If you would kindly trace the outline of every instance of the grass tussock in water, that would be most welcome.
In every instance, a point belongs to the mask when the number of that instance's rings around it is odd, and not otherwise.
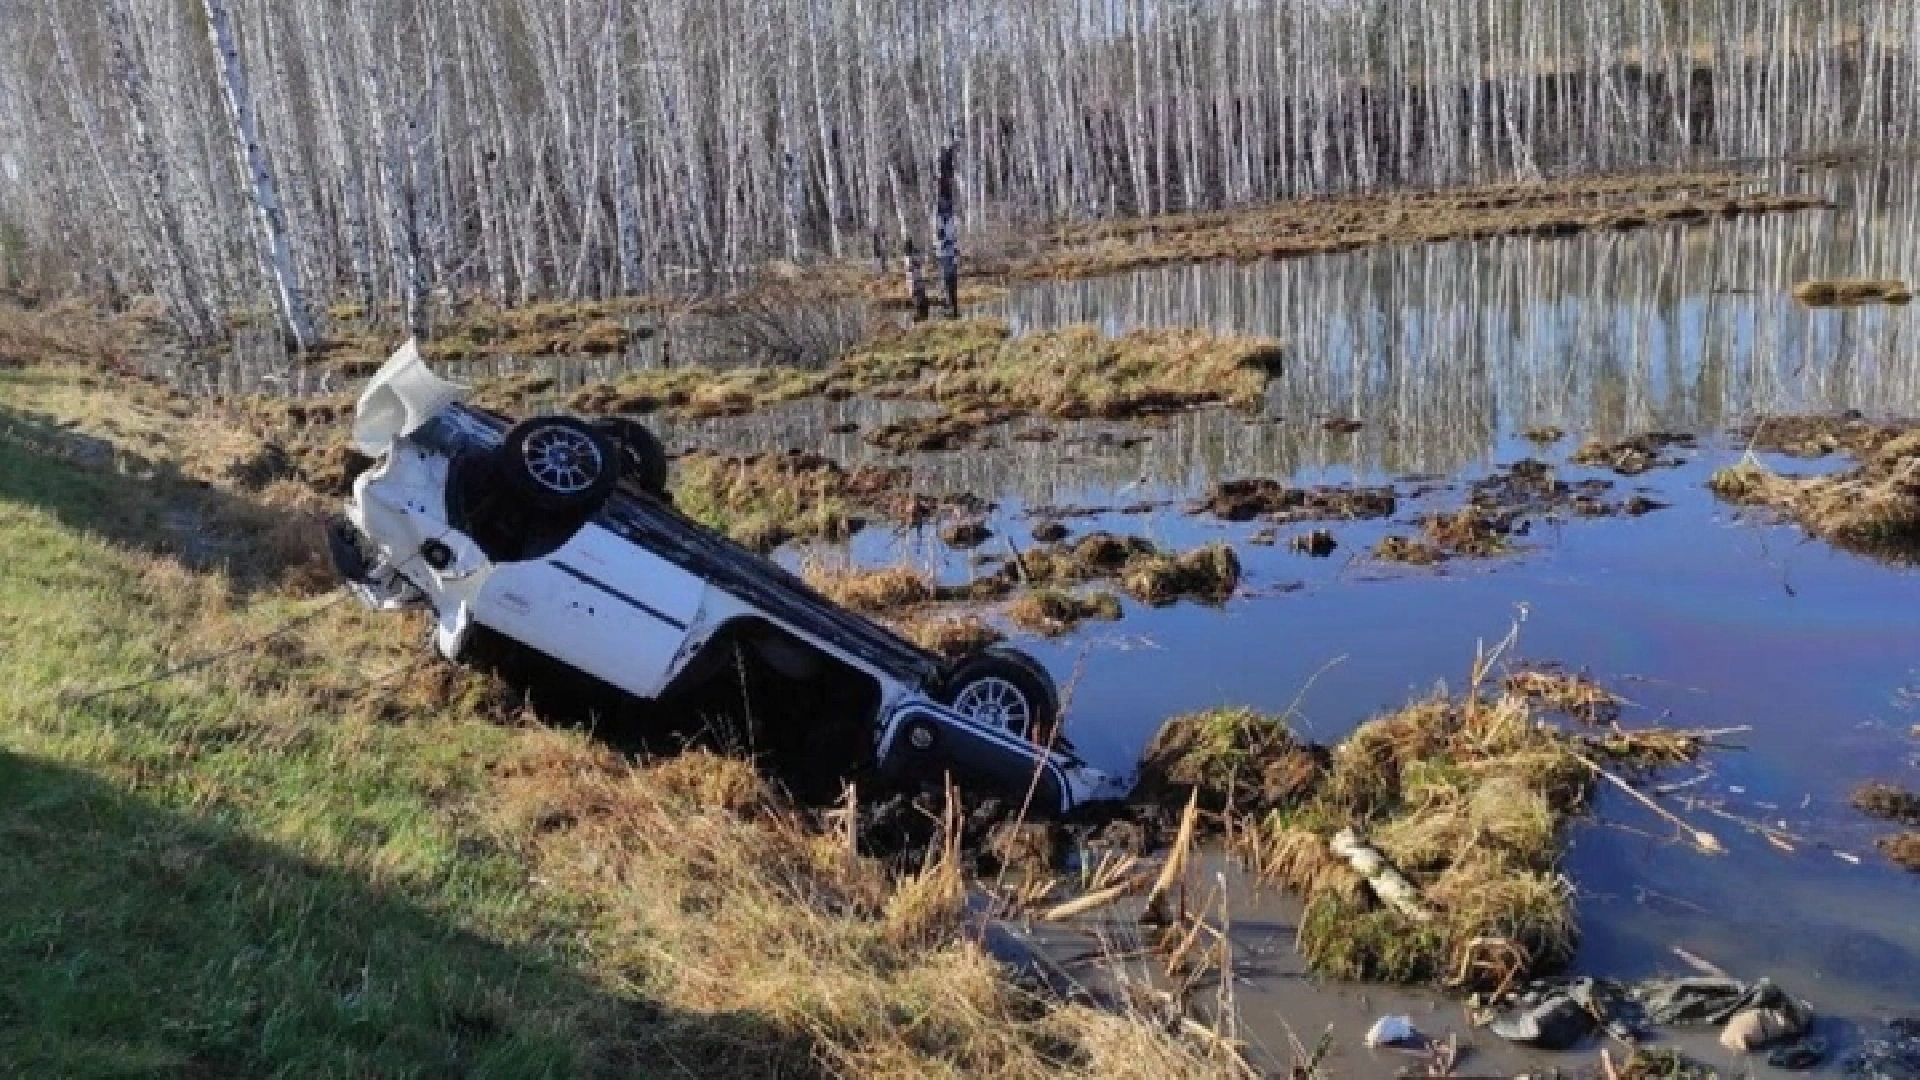
[[[827,459],[805,454],[770,454],[742,458],[702,452],[686,454],[675,461],[670,483],[677,507],[694,519],[761,553],[797,538],[837,540],[849,537],[861,527],[854,501],[888,491],[897,478],[890,474],[846,471]]]
[[[1764,508],[1799,524],[1808,532],[1841,547],[1873,556],[1905,561],[1920,558],[1920,432],[1900,425],[1860,432],[1837,428],[1824,433],[1839,447],[1856,454],[1858,465],[1844,472],[1812,476],[1780,474],[1751,458],[1713,473],[1708,487],[1720,498],[1741,505]]]
[[[1792,290],[1793,297],[1810,307],[1856,306],[1871,303],[1902,305],[1912,302],[1913,292],[1906,283],[1897,279],[1875,280],[1816,280],[1797,283]]]
[[[1020,275],[1059,278],[1103,276],[1132,270],[1204,261],[1282,259],[1358,250],[1382,245],[1480,239],[1498,236],[1567,236],[1589,231],[1624,231],[1654,226],[1685,227],[1742,215],[1787,212],[1826,205],[1818,196],[1747,193],[1754,178],[1731,172],[1563,179],[1542,183],[1489,185],[1425,192],[1398,192],[1297,201],[1225,213],[1188,214],[1066,228],[1057,233],[1058,246],[1019,269]]]
[[[957,412],[991,409],[1065,419],[1124,419],[1218,403],[1251,410],[1263,401],[1266,384],[1281,362],[1281,345],[1270,340],[1223,336],[1192,330],[1141,330],[1110,338],[1085,325],[1013,337],[1002,321],[970,319],[923,324],[873,341],[846,357],[836,368],[838,378],[851,385],[887,396],[933,401]]]
[[[1230,598],[1239,585],[1242,570],[1238,557],[1228,544],[1212,543],[1180,553],[1163,551],[1146,538],[1095,532],[1070,543],[1042,545],[1024,553],[1007,571],[1032,585],[1069,584],[1104,579],[1117,580],[1125,592],[1141,602],[1158,606],[1172,603],[1184,597],[1217,603]]]
[[[0,371],[9,411],[42,414],[69,442],[0,440],[0,535],[12,557],[0,584],[0,620],[10,631],[0,670],[0,955],[9,980],[0,1057],[24,1075],[475,1075],[630,1076],[669,1061],[691,1076],[1207,1076],[1205,1055],[1132,1018],[1063,1004],[1022,991],[973,941],[955,865],[939,859],[903,877],[854,854],[845,837],[815,828],[742,762],[701,754],[635,764],[575,732],[542,727],[507,684],[424,656],[418,622],[314,597],[302,587],[306,556],[260,542],[263,522],[289,513],[209,470],[136,433],[148,406],[68,371]],[[212,413],[171,418],[172,437],[188,449],[220,438],[228,423]],[[223,658],[158,677],[186,659]]]
[[[873,568],[854,567],[810,559],[803,568],[803,576],[810,585],[835,603],[854,611],[871,615],[891,614],[926,605],[936,598],[937,591],[934,580],[921,569],[902,564]]]
[[[1007,616],[1018,628],[1048,636],[1056,636],[1070,632],[1083,622],[1090,620],[1113,621],[1122,618],[1121,602],[1112,593],[1100,591],[1077,593],[1054,587],[1040,587],[1017,595],[1007,606]]]
[[[1920,793],[1911,792],[1890,784],[1879,782],[1870,782],[1860,786],[1851,793],[1850,801],[1855,808],[1873,817],[1906,825],[1920,826]]]
[[[920,647],[944,657],[955,658],[970,655],[1005,640],[1005,634],[978,616],[970,614],[953,615],[918,615],[894,620],[894,628]]]
[[[1920,873],[1920,832],[1904,832],[1879,839],[1876,843],[1877,849],[1891,861],[1907,870]]]
[[[1274,808],[1240,838],[1263,875],[1300,894],[1306,903],[1298,944],[1314,969],[1333,977],[1401,983],[1434,982],[1483,988],[1561,965],[1571,957],[1577,936],[1570,887],[1559,871],[1563,825],[1585,805],[1594,780],[1567,737],[1537,723],[1529,702],[1514,694],[1479,700],[1428,700],[1366,722],[1332,752],[1329,771],[1306,796]],[[1381,900],[1365,876],[1333,849],[1343,830],[1370,847],[1411,884],[1426,915],[1417,919]]]

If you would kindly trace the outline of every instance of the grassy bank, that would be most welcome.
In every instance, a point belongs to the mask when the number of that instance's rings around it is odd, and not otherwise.
[[[24,1075],[918,1076],[1205,1075],[1204,1061],[1139,1023],[1029,996],[968,939],[957,871],[943,863],[902,881],[851,855],[844,837],[812,829],[741,763],[698,755],[635,765],[582,734],[538,724],[507,685],[425,660],[419,623],[365,614],[326,590],[306,537],[323,500],[292,478],[251,489],[228,480],[231,465],[258,452],[228,417],[82,371],[29,366],[0,369],[0,537],[10,553],[0,595],[0,863],[0,1059]],[[158,679],[189,659],[221,657]]]

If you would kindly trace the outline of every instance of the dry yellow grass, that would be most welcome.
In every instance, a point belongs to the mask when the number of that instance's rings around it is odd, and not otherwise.
[[[1272,811],[1258,827],[1238,834],[1264,875],[1300,894],[1307,904],[1298,943],[1313,967],[1335,977],[1400,982],[1441,982],[1485,988],[1557,966],[1571,957],[1576,940],[1571,887],[1558,873],[1560,826],[1583,805],[1593,782],[1565,737],[1537,725],[1527,702],[1516,695],[1488,699],[1428,700],[1366,722],[1333,751],[1330,774],[1309,799]],[[1435,917],[1421,924],[1374,900],[1350,866],[1330,852],[1330,840],[1340,829],[1352,829],[1413,883]]]
[[[0,1032],[0,1054],[40,1075],[73,1075],[113,1056],[164,1071],[353,1074],[489,1069],[518,1074],[624,1077],[668,1063],[692,1076],[1202,1077],[1215,1074],[1205,1053],[1133,1018],[1092,1011],[1022,991],[975,942],[950,857],[900,878],[787,804],[742,762],[697,753],[635,765],[577,731],[544,728],[501,681],[424,658],[415,623],[303,598],[290,586],[299,565],[253,543],[210,562],[189,551],[207,532],[252,527],[278,511],[212,469],[203,488],[187,464],[132,433],[149,416],[108,389],[48,370],[0,372],[10,408],[32,399],[54,432],[121,421],[107,458],[0,441],[0,532],[15,553],[14,572],[0,579],[0,621],[22,633],[0,660],[0,829],[50,841],[6,846],[0,897],[39,937],[8,956],[9,977],[31,993],[31,1006]],[[189,657],[225,658],[114,697],[60,696],[140,680]],[[163,435],[190,447],[220,428],[220,417],[185,414]],[[64,958],[84,950],[97,964],[78,974]],[[194,520],[174,534],[164,522],[181,511]],[[138,441],[146,474],[126,472]]]
[[[1012,338],[1004,322],[975,319],[925,324],[872,341],[836,364],[834,379],[840,385],[890,396],[929,400],[960,411],[990,409],[1062,418],[1126,418],[1216,403],[1251,409],[1261,404],[1267,382],[1281,362],[1281,345],[1270,340],[1227,337],[1187,330],[1140,330],[1112,339],[1085,325]]]
[[[1796,522],[1809,532],[1841,547],[1879,557],[1910,561],[1920,554],[1920,432],[1891,427],[1877,436],[1862,436],[1854,442],[1862,456],[1855,468],[1842,473],[1807,476],[1783,475],[1751,459],[1716,471],[1709,481],[1712,492],[1733,503],[1766,508]]]
[[[1044,586],[1018,594],[1008,606],[1007,615],[1014,624],[1022,629],[1048,636],[1056,636],[1070,632],[1084,621],[1095,619],[1109,621],[1120,619],[1123,612],[1118,598],[1107,592],[1074,593],[1057,588]]]
[[[803,578],[814,588],[839,605],[868,615],[897,614],[932,602],[936,595],[935,582],[923,570],[902,564],[873,568],[863,568],[811,558],[803,565]]]

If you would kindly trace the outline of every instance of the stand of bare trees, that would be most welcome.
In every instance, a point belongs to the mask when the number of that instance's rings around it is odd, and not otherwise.
[[[1667,165],[1911,141],[1920,135],[1920,4],[1867,0],[970,0],[657,0],[0,0],[0,238],[8,238],[8,272],[56,288],[159,296],[188,335],[215,338],[233,311],[276,312],[291,339],[311,341],[307,300],[374,307],[427,332],[435,296],[520,301],[708,290],[771,256],[803,261],[905,249],[944,255],[948,243],[1057,221],[1235,206],[1305,194]],[[947,147],[956,152],[951,186],[939,182]],[[936,227],[943,186],[954,216]]]

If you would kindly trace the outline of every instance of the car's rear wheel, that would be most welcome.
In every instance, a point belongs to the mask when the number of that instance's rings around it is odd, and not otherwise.
[[[1002,729],[1042,744],[1051,740],[1059,722],[1059,694],[1051,676],[1039,662],[1017,649],[996,645],[959,662],[947,678],[940,698],[947,706],[973,721]]]
[[[523,498],[539,509],[566,514],[586,513],[601,504],[618,481],[618,464],[613,447],[590,423],[566,416],[541,416],[520,422],[507,433],[498,458],[506,481]]]
[[[669,464],[665,448],[651,431],[641,423],[624,417],[606,417],[595,421],[593,426],[612,447],[622,475],[630,478],[643,492],[660,497],[667,497]]]

